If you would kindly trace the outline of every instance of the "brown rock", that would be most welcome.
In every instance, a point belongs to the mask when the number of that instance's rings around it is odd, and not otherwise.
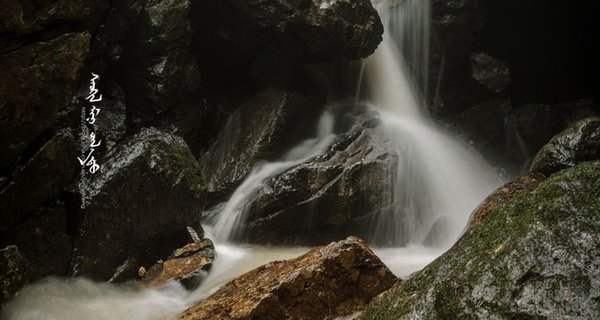
[[[232,280],[210,297],[180,314],[178,319],[330,319],[354,313],[365,307],[373,297],[393,286],[397,279],[391,272],[373,253],[360,238],[350,237],[344,240],[315,248],[303,255],[294,259],[269,263]]]
[[[482,201],[472,214],[467,229],[467,231],[471,230],[481,223],[489,214],[497,208],[516,196],[522,193],[529,193],[536,189],[539,184],[547,178],[543,175],[538,173],[531,173],[519,177],[513,181],[505,184],[499,188]]]
[[[188,244],[181,248],[175,250],[171,255],[167,261],[157,263],[145,274],[144,281],[146,285],[151,287],[161,285],[171,280],[175,280],[179,281],[191,279],[197,276],[203,270],[210,266],[214,258],[214,245],[210,239],[204,239],[198,242]]]

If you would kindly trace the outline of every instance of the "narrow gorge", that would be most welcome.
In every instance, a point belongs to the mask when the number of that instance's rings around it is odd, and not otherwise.
[[[0,319],[600,319],[600,108],[597,103],[597,59],[592,44],[597,34],[597,14],[589,7],[536,0],[519,1],[475,0],[132,0],[4,1],[0,15],[0,214],[0,259]]]

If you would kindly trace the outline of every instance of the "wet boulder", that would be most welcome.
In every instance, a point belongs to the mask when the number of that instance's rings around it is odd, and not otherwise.
[[[91,27],[95,25],[108,5],[108,1],[75,1],[71,0],[65,1],[41,1],[25,0],[23,1],[2,1],[2,5],[3,9],[0,13],[0,34],[7,34],[13,37],[30,33],[39,32],[47,28],[58,28],[63,26],[66,31],[70,25],[83,24]]]
[[[122,70],[117,80],[124,86],[129,124],[137,126],[152,122],[161,114],[171,109],[174,105],[195,93],[200,88],[201,80],[198,64],[195,57],[186,49],[174,49],[163,53],[149,56],[133,62]]]
[[[546,174],[551,174],[565,168],[571,167],[583,161],[596,160],[600,159],[600,117],[592,117],[578,121],[551,139],[537,154],[532,163],[530,170],[532,172],[540,172]]]
[[[125,42],[123,50],[126,59],[135,59],[153,53],[166,51],[178,47],[186,47],[190,41],[192,33],[190,15],[190,0],[153,0],[145,2],[141,9],[135,25],[132,29]]]
[[[472,213],[467,227],[467,231],[472,229],[481,224],[484,219],[495,210],[518,195],[524,193],[529,193],[536,189],[540,183],[547,179],[544,175],[537,173],[526,174],[519,177],[513,181],[506,183],[484,199]]]
[[[162,257],[168,256],[171,250],[187,243],[187,226],[198,227],[200,214],[204,207],[204,191],[205,183],[197,162],[183,139],[170,133],[151,128],[144,128],[112,149],[104,158],[99,159],[101,169],[94,174],[87,173],[82,176],[77,192],[81,198],[78,228],[79,232],[75,240],[75,260],[74,271],[75,275],[83,275],[98,280],[109,280],[114,275],[121,279],[133,279],[139,265],[149,265]]]
[[[383,27],[376,11],[368,0],[348,1],[330,1],[326,0],[308,1],[259,1],[229,0],[225,1],[213,0],[200,5],[197,9],[198,19],[210,22],[199,29],[199,42],[221,43],[220,49],[224,48],[248,56],[258,55],[268,51],[277,51],[294,60],[324,60],[344,58],[355,59],[364,58],[373,52],[382,39]],[[221,30],[212,36],[210,30]]]
[[[594,114],[590,108],[592,104],[591,99],[583,99],[579,100],[558,104],[546,104],[534,103],[513,109],[505,124],[505,143],[508,155],[516,161],[523,162],[530,160],[541,147],[549,141],[552,137],[568,127],[568,123]]]
[[[0,230],[5,231],[24,219],[29,214],[47,202],[63,193],[73,182],[79,169],[77,158],[76,143],[72,133],[69,129],[63,129],[53,136],[34,154],[30,160],[16,168],[6,182],[2,184],[0,192]]]
[[[130,0],[131,4],[120,9],[105,25],[104,41],[97,44],[100,52],[104,50],[110,55],[110,50],[119,50],[118,56],[115,60],[116,80],[123,86],[127,103],[128,123],[137,128],[146,125],[155,125],[160,116],[178,104],[186,100],[198,91],[202,82],[197,60],[188,47],[192,35],[190,11],[190,0],[162,0],[142,1]],[[117,42],[111,40],[116,28],[123,26],[129,31]]]
[[[385,183],[394,174],[390,169],[396,167],[397,156],[389,150],[389,142],[382,133],[378,118],[370,114],[360,115],[361,120],[346,133],[339,136],[323,154],[310,159],[266,180],[261,188],[257,190],[237,228],[238,232],[233,236],[241,240],[256,243],[285,244],[322,244],[352,234],[366,237],[364,225],[371,217],[390,205],[392,200],[391,191]]]
[[[0,80],[0,147],[3,151],[0,155],[0,167],[13,162],[26,147],[51,126],[68,110],[78,77],[87,56],[90,38],[89,33],[69,33],[45,42],[41,42],[30,44],[10,53],[0,56],[0,69],[4,73]]]
[[[300,257],[285,261],[275,261],[253,270],[229,282],[211,296],[180,314],[178,319],[333,319],[337,317],[350,315],[360,310],[375,296],[389,288],[396,282],[396,278],[363,241],[355,237],[350,237],[344,240],[313,249]]]
[[[587,162],[554,174],[538,186],[534,191],[521,194],[496,209],[475,228],[468,232],[447,252],[424,269],[374,300],[359,319],[493,319],[518,318],[556,318],[595,319],[600,316],[600,249],[600,218],[600,162]]]
[[[208,178],[208,190],[212,193],[214,198],[224,200],[223,195],[228,195],[235,187],[241,183],[259,161],[275,159],[303,139],[311,137],[314,133],[317,121],[325,101],[325,96],[320,89],[308,85],[304,88],[315,88],[309,91],[299,86],[291,89],[285,89],[273,87],[267,88],[255,94],[243,101],[229,117],[212,146],[201,158],[202,168]]]
[[[166,261],[160,261],[145,272],[143,280],[144,284],[151,287],[163,285],[169,281],[177,281],[181,282],[189,288],[194,286],[202,276],[204,272],[210,268],[215,257],[215,251],[214,244],[208,239],[203,239],[196,242],[190,243],[172,252]]]

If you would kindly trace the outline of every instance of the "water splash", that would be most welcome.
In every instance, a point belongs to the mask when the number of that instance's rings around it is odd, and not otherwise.
[[[2,319],[21,320],[77,320],[84,319],[107,320],[155,320],[166,319],[185,310],[191,304],[187,298],[188,294],[184,288],[177,283],[170,283],[159,288],[140,288],[130,284],[115,285],[117,284],[99,283],[84,279],[66,279],[49,278],[31,286],[25,287],[18,294],[9,304],[5,305],[0,315]]]
[[[380,112],[386,135],[391,142],[399,160],[393,174],[386,183],[393,191],[392,206],[380,212],[370,225],[371,242],[379,245],[390,246],[404,246],[408,244],[442,248],[449,248],[462,232],[471,212],[482,199],[501,183],[493,168],[486,163],[467,145],[436,125],[429,117],[425,102],[414,79],[420,79],[426,87],[428,67],[430,11],[429,1],[415,0],[378,0],[374,2],[387,31],[379,48],[365,62],[365,74],[371,108]],[[412,74],[407,66],[405,57],[420,64]]]
[[[491,167],[479,158],[463,143],[434,124],[429,117],[423,98],[427,94],[429,48],[430,4],[428,0],[373,0],[384,23],[386,33],[382,44],[363,66],[371,107],[380,113],[387,137],[395,147],[399,161],[387,183],[393,190],[393,206],[380,212],[369,225],[370,241],[382,247],[373,249],[397,276],[406,277],[425,266],[453,244],[466,225],[470,212],[484,196],[500,183]],[[131,285],[102,284],[80,279],[64,280],[47,280],[24,289],[3,311],[3,319],[169,319],[212,293],[227,281],[245,272],[270,261],[295,257],[307,251],[307,248],[277,248],[231,244],[227,241],[241,231],[238,227],[244,218],[243,212],[255,193],[267,179],[322,152],[333,139],[333,116],[326,112],[321,119],[317,137],[304,142],[289,152],[278,162],[259,164],[234,193],[230,200],[216,210],[214,226],[207,228],[207,236],[215,240],[217,253],[213,269],[198,289],[189,293],[177,284],[171,283],[159,288],[141,289]]]
[[[322,153],[328,145],[332,142],[334,137],[333,132],[334,121],[333,117],[329,112],[325,111],[320,118],[317,130],[317,134],[315,138],[306,140],[301,143],[292,149],[283,156],[280,161],[272,162],[265,162],[256,166],[249,175],[235,191],[228,201],[216,210],[216,221],[212,228],[216,242],[222,244],[226,243],[230,240],[236,238],[244,232],[243,228],[246,210],[252,202],[257,192],[263,187],[266,180],[294,166],[302,163]]]

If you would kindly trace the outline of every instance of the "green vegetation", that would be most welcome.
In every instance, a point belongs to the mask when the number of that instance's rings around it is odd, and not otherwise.
[[[478,318],[484,315],[493,315],[504,318],[520,315],[533,316],[543,316],[544,307],[525,310],[514,302],[519,298],[524,301],[549,300],[540,302],[559,307],[565,312],[586,312],[586,306],[567,306],[568,298],[562,298],[559,290],[570,291],[565,288],[584,278],[593,276],[598,270],[581,268],[598,257],[599,251],[588,248],[598,248],[600,228],[600,162],[588,162],[557,173],[541,184],[534,192],[518,196],[489,215],[478,227],[464,235],[452,249],[416,275],[374,302],[362,315],[362,319],[376,319],[380,320],[412,318],[463,319]],[[538,290],[535,294],[525,290],[527,285],[532,286]],[[588,292],[589,297],[593,296],[593,292]]]

